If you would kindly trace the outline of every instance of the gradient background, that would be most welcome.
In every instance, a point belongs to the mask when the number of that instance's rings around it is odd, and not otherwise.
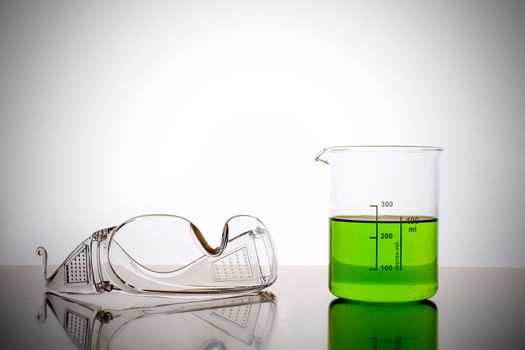
[[[14,1],[0,3],[0,264],[38,264],[33,252],[38,245],[47,246],[52,264],[60,263],[90,233],[139,214],[162,212],[186,216],[217,242],[224,222],[232,215],[243,213],[257,215],[272,231],[281,264],[328,264],[328,168],[314,161],[315,154],[324,147],[350,144],[418,144],[443,146],[440,213],[440,265],[525,267],[523,212],[525,204],[525,134],[525,1],[338,1],[324,0],[304,1]]]

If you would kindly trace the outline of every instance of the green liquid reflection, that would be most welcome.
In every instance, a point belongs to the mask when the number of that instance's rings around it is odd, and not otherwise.
[[[348,349],[379,349],[384,350],[437,349],[437,307],[430,300],[417,303],[401,304],[377,304],[353,302],[337,299],[330,304],[329,313],[329,350]]]

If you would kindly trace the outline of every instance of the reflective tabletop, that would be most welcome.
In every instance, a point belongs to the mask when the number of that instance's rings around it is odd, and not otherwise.
[[[441,268],[439,293],[428,302],[404,304],[371,304],[346,302],[331,295],[328,290],[328,268],[324,266],[280,266],[278,281],[262,294],[220,299],[183,299],[128,296],[116,293],[94,296],[57,295],[45,292],[40,266],[0,266],[1,291],[0,307],[3,313],[0,327],[2,348],[11,349],[271,349],[525,349],[525,269],[467,268]]]

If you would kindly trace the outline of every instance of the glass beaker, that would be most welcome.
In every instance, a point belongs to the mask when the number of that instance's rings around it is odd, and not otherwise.
[[[340,146],[322,150],[315,159],[331,165],[330,206],[329,212],[330,230],[330,292],[336,296],[353,300],[375,302],[401,302],[427,299],[436,294],[438,286],[438,210],[439,158],[442,148],[413,146]]]

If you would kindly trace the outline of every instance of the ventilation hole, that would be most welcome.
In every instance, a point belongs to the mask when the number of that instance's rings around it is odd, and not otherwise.
[[[247,248],[244,247],[224,257],[219,259],[212,263],[212,269],[215,279],[219,281],[247,279],[253,278],[253,275],[250,262],[248,258]]]
[[[87,261],[86,257],[87,251],[87,246],[83,246],[85,247],[73,258],[66,264],[66,273],[67,283],[88,283],[87,274]]]

